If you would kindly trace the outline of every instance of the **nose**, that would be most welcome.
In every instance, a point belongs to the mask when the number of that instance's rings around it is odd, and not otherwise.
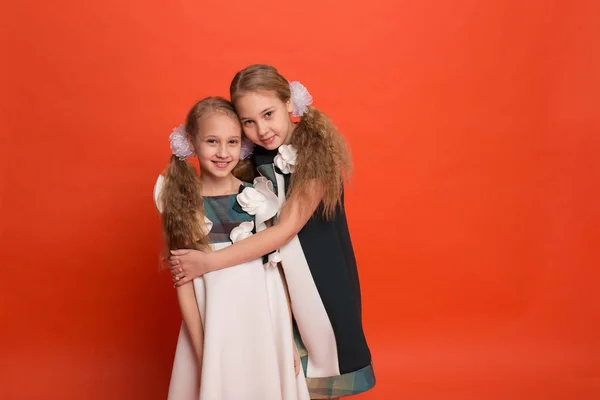
[[[216,155],[220,158],[226,158],[228,155],[227,143],[222,143],[220,144],[219,144]]]
[[[260,121],[258,123],[257,121],[258,129],[258,133],[260,137],[264,137],[268,132],[268,125],[266,122]]]

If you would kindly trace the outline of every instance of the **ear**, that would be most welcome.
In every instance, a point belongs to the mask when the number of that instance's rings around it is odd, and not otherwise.
[[[286,102],[286,106],[288,113],[292,113],[293,109],[293,103],[291,98]]]
[[[188,133],[187,135],[187,139],[189,144],[190,145],[192,150],[194,151],[194,155],[197,155],[195,139],[193,136]]]

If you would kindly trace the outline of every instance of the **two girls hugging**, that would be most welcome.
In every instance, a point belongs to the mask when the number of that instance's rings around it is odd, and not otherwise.
[[[325,114],[312,106],[312,97],[299,82],[288,82],[274,67],[253,64],[237,73],[230,85],[230,101],[217,97],[204,98],[192,107],[184,123],[169,136],[173,155],[164,173],[157,180],[154,192],[155,202],[162,216],[163,234],[183,320],[176,351],[169,392],[169,400],[286,400],[331,399],[365,392],[376,384],[361,318],[361,298],[358,273],[344,208],[344,181],[351,167],[351,159],[345,141]],[[186,159],[195,156],[199,161],[200,175]]]

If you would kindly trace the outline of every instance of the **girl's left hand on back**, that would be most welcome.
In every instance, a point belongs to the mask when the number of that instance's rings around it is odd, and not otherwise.
[[[173,250],[169,259],[169,264],[175,288],[178,287],[193,280],[195,278],[203,275],[208,271],[206,259],[207,254],[197,250],[182,249],[180,250]]]

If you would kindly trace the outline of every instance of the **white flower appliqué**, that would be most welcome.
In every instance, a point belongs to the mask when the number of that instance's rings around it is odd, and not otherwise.
[[[266,199],[264,195],[252,187],[246,187],[242,192],[237,195],[237,200],[240,205],[245,212],[251,215],[256,215],[264,206]]]
[[[279,201],[277,196],[274,192],[273,183],[264,177],[256,177],[253,183],[254,187],[246,187],[241,193],[237,195],[237,200],[244,212],[255,216],[256,228],[258,232],[267,228],[265,222],[274,217],[279,210]]]
[[[232,230],[230,234],[230,238],[233,244],[237,242],[253,235],[252,231],[254,227],[254,221],[249,221],[247,222],[243,222]]]
[[[269,267],[276,267],[278,263],[282,261],[281,255],[280,254],[278,250],[276,250],[276,251],[268,255],[268,262],[266,266]]]
[[[254,187],[247,187],[237,196],[237,200],[244,211],[251,215],[255,215],[256,231],[259,232],[268,228],[265,222],[276,216],[279,210],[279,200],[274,191],[273,183],[263,176],[255,178],[253,183]],[[266,267],[271,267],[276,266],[282,260],[278,250],[269,255]],[[232,231],[231,237],[234,242],[233,237],[234,232]],[[251,227],[248,231],[252,231]]]
[[[275,166],[280,169],[282,173],[286,174],[293,173],[295,169],[297,154],[297,150],[291,145],[281,145],[278,150],[278,154],[275,156],[274,161]]]

